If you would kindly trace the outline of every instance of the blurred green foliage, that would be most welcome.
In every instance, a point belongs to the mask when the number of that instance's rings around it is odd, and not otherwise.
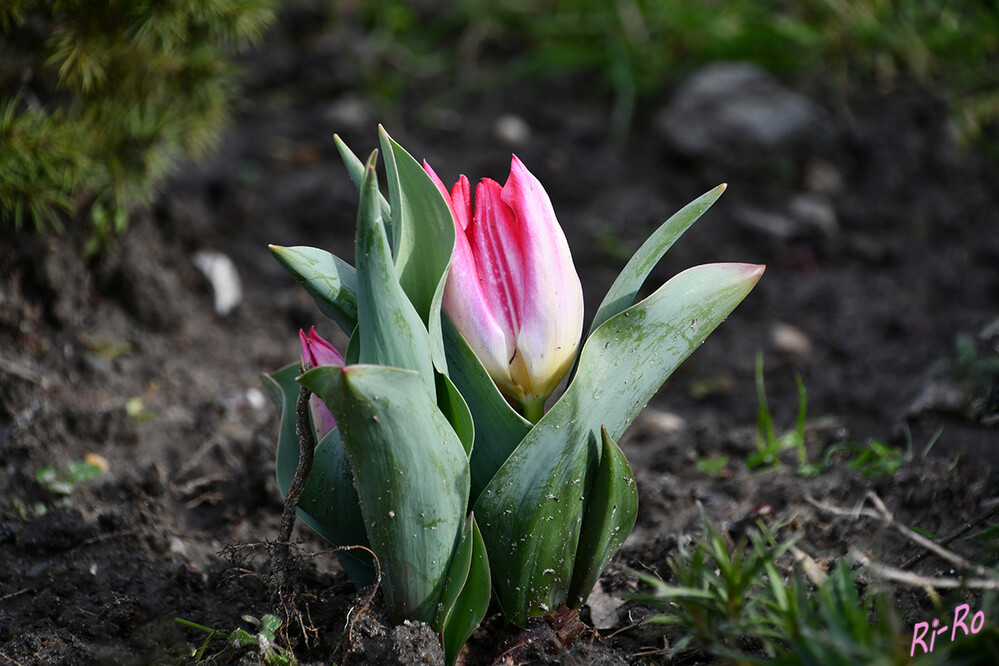
[[[276,0],[106,0],[5,0],[0,5],[0,216],[5,226],[21,227],[26,221],[40,228],[47,223],[59,229],[64,215],[88,213],[98,242],[126,226],[129,208],[149,201],[157,184],[184,159],[201,157],[212,147],[226,118],[237,87],[237,70],[230,55],[256,41],[273,18]]]
[[[454,67],[460,81],[472,86],[488,85],[494,79],[493,56],[500,55],[506,76],[548,78],[570,71],[597,74],[596,82],[615,94],[617,120],[626,124],[639,100],[656,94],[670,79],[702,63],[719,59],[750,60],[777,74],[816,73],[829,76],[842,87],[858,82],[888,90],[904,77],[938,89],[951,97],[960,126],[972,137],[999,117],[999,2],[992,0],[710,0],[695,2],[680,0],[454,0],[438,3],[397,0],[372,0],[364,3],[335,3],[373,33],[384,48],[410,57],[393,59],[417,67]]]
[[[999,0],[702,0],[365,0],[298,0],[289,7],[309,5],[327,18],[314,26],[321,31],[335,22],[364,33],[366,51],[353,63],[370,94],[389,108],[398,102],[414,76],[454,76],[462,89],[488,89],[505,79],[545,80],[572,72],[587,75],[594,86],[614,96],[614,129],[623,132],[641,101],[653,98],[676,77],[711,59],[751,60],[778,74],[822,76],[844,89],[859,84],[885,89],[910,79],[949,95],[958,124],[968,138],[976,137],[999,120]],[[257,40],[274,17],[279,0],[3,0],[0,9],[0,225],[60,226],[66,215],[84,214],[92,224],[98,241],[125,227],[129,208],[149,202],[158,183],[182,161],[202,156],[213,146],[237,89],[237,71],[231,55]]]

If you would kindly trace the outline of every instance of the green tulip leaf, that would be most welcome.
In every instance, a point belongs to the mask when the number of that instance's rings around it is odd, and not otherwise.
[[[435,373],[437,384],[437,405],[440,410],[459,436],[466,454],[470,456],[473,450],[475,435],[475,428],[473,418],[468,406],[460,392],[447,375]]]
[[[441,328],[441,311],[443,294],[456,236],[453,218],[448,205],[432,180],[420,164],[385,132],[384,128],[379,127],[380,142],[385,155],[385,167],[392,207],[393,248],[400,283],[423,320],[429,333],[430,351],[434,365],[441,374],[448,374]]]
[[[316,445],[312,469],[299,502],[299,517],[316,533],[334,546],[359,546],[370,547],[351,468],[345,452],[338,427],[334,428]],[[375,582],[375,567],[370,555],[360,550],[347,550],[335,554],[351,579],[360,588]]]
[[[449,376],[466,401],[475,425],[475,441],[470,460],[471,470],[471,500],[473,504],[489,481],[531,429],[532,424],[515,411],[504,398],[476,356],[446,313],[441,319],[446,351]]]
[[[360,342],[362,338],[359,326],[355,327],[353,335],[349,338],[348,343],[343,355],[344,359],[344,365],[355,365],[359,363],[360,351]]]
[[[603,570],[631,532],[637,519],[638,505],[638,493],[634,475],[623,452],[610,437],[605,428],[601,428],[602,446],[600,461],[593,485],[589,492],[580,533],[572,582],[569,591],[567,605],[577,608],[582,607]]]
[[[275,257],[309,293],[322,313],[336,322],[347,335],[351,334],[357,322],[357,280],[355,269],[349,264],[326,251],[306,246],[286,247],[271,245],[270,250]]]
[[[342,140],[338,135],[334,134],[334,142],[340,154],[346,168],[349,176],[355,187],[360,191],[363,180],[365,171],[364,164],[357,156]],[[391,227],[391,208],[387,200],[379,193],[379,203],[383,220],[386,225],[387,235],[391,243],[392,236]]]
[[[718,263],[697,266],[679,273],[642,301],[608,320],[591,335],[581,353],[577,375],[559,402],[568,402],[585,417],[594,433],[603,424],[613,440],[617,441],[641,410],[670,375],[728,316],[749,293],[762,275],[764,267],[750,264]]]
[[[700,218],[718,199],[726,189],[726,185],[722,184],[707,192],[685,206],[661,225],[634,254],[611,286],[597,310],[586,337],[588,337],[603,323],[632,305],[643,283],[656,265],[678,238]]]
[[[392,214],[393,245],[399,280],[414,306],[424,320],[429,330],[433,330],[435,313],[439,324],[440,302],[443,294],[444,284],[455,241],[454,221],[448,205],[432,180],[420,164],[385,132],[384,128],[378,127],[384,157]]]
[[[334,429],[316,445],[312,468],[298,506],[298,517],[317,534],[334,546],[369,545],[350,468],[345,456],[338,430]],[[299,373],[299,365],[293,364],[262,378],[273,399],[281,408],[281,420],[277,447],[276,466],[278,486],[283,496],[287,494],[298,465],[300,445],[296,429],[298,397],[301,387],[295,380]],[[360,587],[371,584],[375,578],[373,562],[369,556],[357,551],[344,551],[336,555],[354,583]]]
[[[297,418],[297,401],[301,386],[295,381],[300,373],[300,365],[291,364],[272,374],[261,376],[262,383],[274,402],[281,410],[276,457],[276,475],[279,491],[286,496],[297,468],[300,446],[296,428]]]
[[[491,561],[495,593],[508,619],[522,627],[531,616],[549,612],[568,598],[584,511],[601,457],[601,425],[605,426],[610,439],[616,440],[680,363],[709,335],[748,294],[762,273],[762,267],[742,264],[715,264],[695,267],[677,275],[644,300],[606,321],[586,340],[575,379],[549,412],[537,423],[494,476],[474,505]]]
[[[492,568],[494,594],[506,618],[517,626],[524,626],[530,617],[554,611],[559,605],[567,602],[581,524],[600,454],[600,446],[594,434],[570,429],[537,431],[536,427],[499,470],[474,505]]]
[[[453,664],[464,644],[484,618],[488,608],[491,590],[489,565],[484,543],[472,513],[466,521],[461,539],[450,567],[441,602],[434,626],[441,635],[446,664]]]
[[[321,397],[334,414],[353,473],[369,540],[382,565],[384,590],[392,621],[412,618],[430,623],[435,619],[449,567],[465,521],[469,486],[467,457],[458,437],[425,390],[419,375],[411,371],[368,365],[342,367],[324,366],[307,371],[298,381]]]
[[[427,395],[435,395],[435,384],[427,329],[400,284],[391,256],[377,200],[378,188],[374,164],[376,154],[372,153],[362,185],[356,233],[358,322],[361,336],[359,342],[359,363],[373,364],[417,371],[423,379]]]

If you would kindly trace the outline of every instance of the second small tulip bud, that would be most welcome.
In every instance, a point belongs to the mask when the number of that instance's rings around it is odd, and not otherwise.
[[[325,365],[344,366],[344,360],[334,346],[316,333],[312,326],[308,334],[300,329],[300,339],[302,351],[302,365],[305,370]],[[334,417],[324,402],[314,394],[310,396],[310,410],[317,438],[319,441],[336,426]]]

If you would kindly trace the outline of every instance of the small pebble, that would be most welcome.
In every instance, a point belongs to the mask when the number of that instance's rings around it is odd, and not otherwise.
[[[784,322],[776,322],[771,331],[771,341],[775,349],[779,352],[802,359],[809,357],[813,349],[812,343],[809,337],[798,328]]]
[[[246,400],[250,407],[256,410],[263,409],[266,405],[267,401],[262,391],[256,388],[248,388],[245,394]]]
[[[817,229],[829,236],[836,236],[839,226],[835,209],[828,197],[815,194],[800,194],[793,197],[788,203],[788,211],[791,216],[803,225]]]
[[[240,302],[242,297],[241,282],[234,263],[228,256],[218,252],[210,251],[198,251],[193,258],[193,262],[196,268],[203,273],[211,285],[214,293],[214,302],[216,313],[220,316],[227,316]]]
[[[663,435],[674,435],[684,430],[687,426],[685,420],[679,415],[675,413],[653,409],[646,409],[642,416],[642,424]]]
[[[814,160],[807,165],[804,179],[806,188],[813,194],[830,197],[839,193],[842,189],[843,177],[840,171],[833,165],[823,160]]]
[[[515,148],[519,148],[527,144],[530,139],[531,131],[526,122],[518,116],[508,114],[500,117],[494,123],[493,131],[496,138],[507,145]]]

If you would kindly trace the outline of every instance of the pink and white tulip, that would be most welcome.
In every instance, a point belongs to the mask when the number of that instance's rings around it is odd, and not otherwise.
[[[307,334],[300,329],[300,338],[302,350],[302,364],[305,370],[325,365],[344,366],[344,360],[334,346],[316,333],[313,326]],[[310,397],[310,410],[314,427],[316,431],[317,440],[320,440],[336,426],[334,417],[324,402],[317,395],[313,394]]]
[[[550,200],[542,186],[517,157],[513,155],[510,175],[502,188],[496,181],[485,178],[476,186],[474,213],[468,179],[463,175],[449,192],[427,163],[423,165],[451,207],[458,236],[443,297],[443,307],[493,379],[500,391],[533,422],[540,418],[545,401],[572,366],[581,335],[583,319],[583,293],[566,240],[559,225]]]

